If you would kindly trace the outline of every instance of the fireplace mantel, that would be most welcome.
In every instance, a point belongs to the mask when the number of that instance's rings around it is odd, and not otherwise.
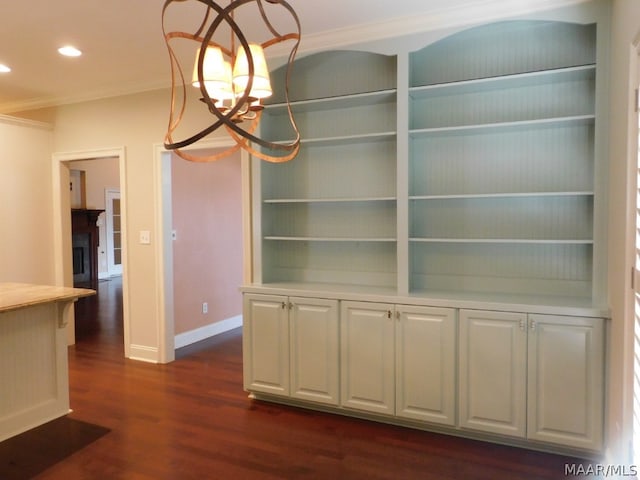
[[[74,286],[90,288],[95,290],[98,286],[98,272],[97,253],[99,242],[99,233],[97,225],[98,216],[105,210],[93,209],[72,209],[72,235]]]

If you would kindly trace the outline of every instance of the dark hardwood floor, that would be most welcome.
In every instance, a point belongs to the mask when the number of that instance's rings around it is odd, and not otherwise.
[[[100,295],[77,307],[78,343],[69,350],[72,418],[109,428],[110,432],[39,475],[40,480],[105,479],[149,480],[214,479],[394,479],[457,479],[518,480],[565,478],[565,463],[581,463],[577,459],[485,443],[249,400],[242,387],[241,331],[237,330],[181,350],[176,361],[167,365],[155,365],[123,359],[120,281],[100,283]]]

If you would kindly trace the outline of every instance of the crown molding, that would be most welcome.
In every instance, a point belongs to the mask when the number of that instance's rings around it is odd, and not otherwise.
[[[32,120],[26,119],[5,115],[0,115],[0,124],[5,125],[24,127],[36,128],[51,131],[53,130],[53,125],[48,123]]]
[[[378,50],[382,53],[392,54],[398,46],[398,42],[384,42],[390,39],[402,40],[420,34],[433,37],[444,36],[451,30],[511,18],[525,17],[534,14],[541,18],[545,18],[544,12],[554,11],[553,18],[562,19],[562,10],[581,4],[589,3],[593,5],[603,3],[599,0],[477,0],[462,6],[446,7],[423,14],[394,18],[380,22],[357,25],[302,36],[298,54],[303,55],[329,50],[364,47]],[[134,84],[113,89],[104,89],[61,97],[52,96],[0,104],[0,114],[59,106],[170,88],[169,78],[165,80],[142,84]],[[267,52],[274,63],[272,67],[277,66],[278,62],[286,62],[290,46],[282,44],[273,47]],[[585,9],[584,22],[594,21],[591,9]],[[404,47],[410,46],[409,42],[405,42]],[[572,18],[575,20],[575,9]]]
[[[0,115],[18,112],[59,106],[98,100],[103,99],[117,97],[170,88],[170,79],[167,78],[160,81],[132,84],[116,88],[101,89],[65,96],[44,96],[23,101],[7,102],[0,105]]]

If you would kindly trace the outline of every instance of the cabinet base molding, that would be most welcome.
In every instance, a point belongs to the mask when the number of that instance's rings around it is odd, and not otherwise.
[[[272,403],[290,407],[337,415],[401,427],[414,429],[437,434],[446,435],[507,446],[560,455],[564,455],[594,461],[601,460],[603,456],[602,452],[597,451],[577,449],[555,445],[551,445],[533,441],[514,439],[486,433],[463,429],[458,427],[445,427],[437,425],[374,414],[340,407],[334,407],[291,399],[257,392],[248,392],[248,398],[252,401]]]

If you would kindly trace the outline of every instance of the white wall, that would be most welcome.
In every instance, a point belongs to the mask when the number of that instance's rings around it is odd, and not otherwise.
[[[632,92],[635,87],[633,80],[636,76],[634,63],[637,58],[637,42],[640,38],[640,2],[636,0],[613,0],[612,19],[610,96],[610,151],[609,240],[610,244],[609,267],[610,304],[612,315],[609,344],[608,430],[610,451],[615,458],[626,461],[632,426],[633,352],[633,328],[634,316],[630,280],[630,270],[634,260],[635,186],[635,160],[637,156],[637,129],[632,110]]]
[[[49,125],[4,117],[0,117],[0,282],[19,282],[49,284],[54,282],[53,249],[51,159],[52,129]]]

